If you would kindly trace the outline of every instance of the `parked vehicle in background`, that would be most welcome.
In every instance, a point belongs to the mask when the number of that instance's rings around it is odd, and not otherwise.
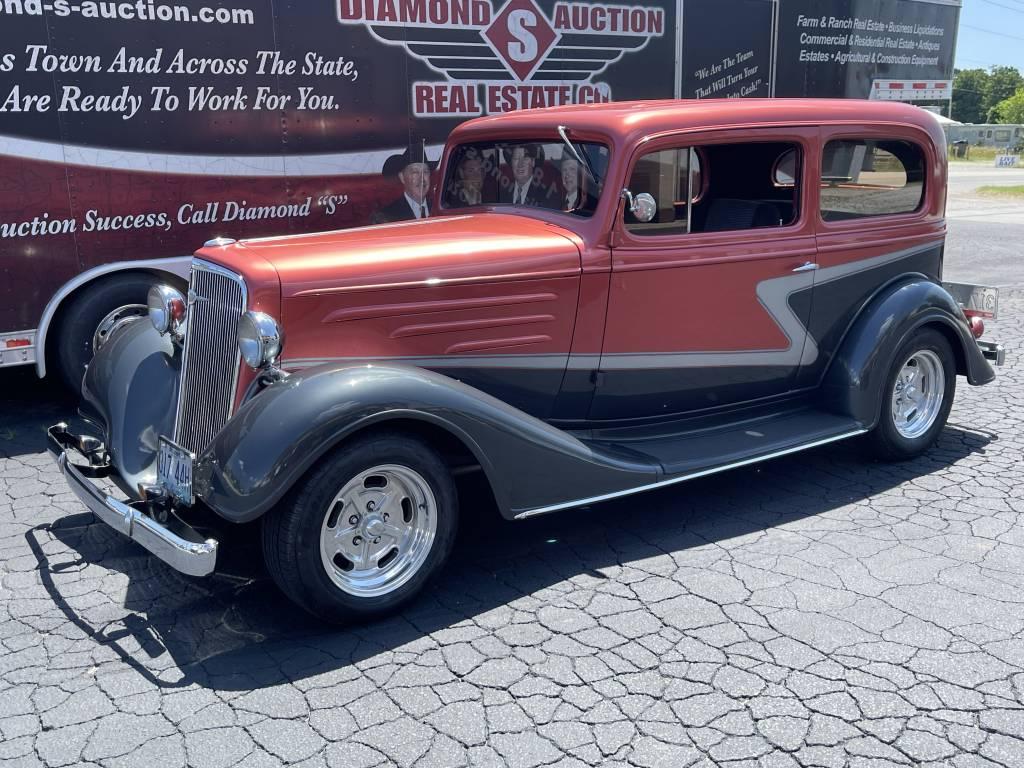
[[[418,150],[433,164],[448,133],[466,118],[536,107],[672,97],[846,96],[860,98],[948,98],[940,84],[952,76],[957,4],[882,0],[860,16],[843,0],[716,0],[714,4],[659,0],[636,4],[550,0],[416,0],[398,3],[373,0],[259,0],[213,4],[205,0],[141,3],[11,1],[0,3],[0,366],[35,364],[38,374],[57,373],[77,391],[84,365],[118,323],[141,312],[153,279],[184,287],[193,250],[215,236],[252,237],[332,230],[414,215],[400,205],[404,187],[395,159]],[[881,43],[843,30],[892,27]],[[916,48],[913,64],[904,63],[907,45]],[[822,31],[826,12],[838,27]]]
[[[207,508],[229,524],[262,521],[264,555],[275,582],[300,606],[331,621],[376,615],[408,602],[448,557],[460,515],[454,475],[481,470],[503,516],[519,519],[623,496],[860,435],[885,459],[908,459],[929,449],[948,418],[958,375],[977,385],[992,381],[1002,348],[975,340],[996,308],[994,292],[959,285],[960,302],[940,284],[945,237],[946,146],[933,117],[906,105],[840,101],[725,100],[704,102],[640,102],[531,111],[470,121],[454,131],[445,149],[433,218],[289,238],[214,241],[196,254],[187,296],[168,284],[149,293],[150,322],[125,323],[99,351],[85,378],[83,412],[95,432],[74,435],[64,423],[51,428],[52,449],[73,490],[98,516],[183,572],[203,576],[215,568],[219,541],[196,530]],[[129,505],[103,494],[89,478],[109,474],[135,501]]]

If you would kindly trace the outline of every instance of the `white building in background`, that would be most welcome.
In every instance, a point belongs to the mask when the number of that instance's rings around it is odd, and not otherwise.
[[[1016,124],[960,124],[952,123],[944,126],[948,143],[964,140],[968,141],[972,146],[988,146],[1002,148],[1016,146],[1024,141],[1024,125]]]

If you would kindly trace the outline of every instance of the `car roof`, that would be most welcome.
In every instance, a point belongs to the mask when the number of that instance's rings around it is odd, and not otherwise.
[[[922,129],[934,137],[941,129],[934,115],[918,107],[897,102],[839,99],[738,99],[630,101],[524,110],[471,120],[454,129],[453,140],[470,140],[477,131],[487,133],[497,130],[525,135],[531,132],[550,132],[554,126],[565,125],[571,130],[592,131],[626,139],[672,131],[733,126],[746,127],[789,124],[818,125],[837,123],[908,125]]]

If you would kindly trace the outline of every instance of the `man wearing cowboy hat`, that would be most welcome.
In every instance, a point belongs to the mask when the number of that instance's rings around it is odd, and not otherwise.
[[[371,218],[371,224],[377,224],[427,218],[430,213],[427,197],[431,182],[431,171],[437,166],[426,157],[425,144],[412,143],[400,154],[389,157],[382,170],[384,176],[396,175],[403,187],[403,195],[387,205],[374,212]]]

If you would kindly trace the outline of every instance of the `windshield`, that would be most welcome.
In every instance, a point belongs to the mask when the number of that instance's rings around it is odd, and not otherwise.
[[[592,178],[586,163],[581,164],[563,141],[523,141],[483,142],[460,145],[452,152],[445,176],[442,204],[446,209],[463,209],[475,206],[507,204],[522,207],[538,207],[583,217],[592,217],[600,198],[609,155],[607,147],[594,143],[574,143],[577,152],[588,160],[596,179]]]

